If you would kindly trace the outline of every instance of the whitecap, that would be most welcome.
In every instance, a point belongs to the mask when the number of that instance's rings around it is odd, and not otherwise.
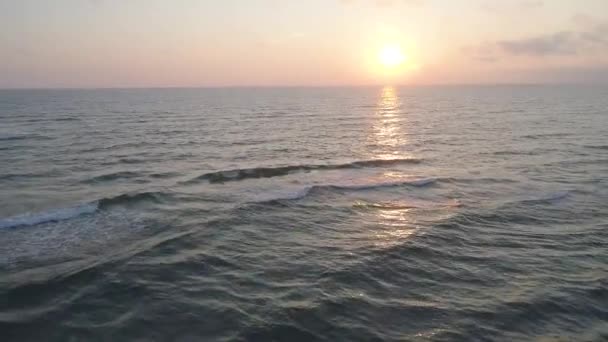
[[[71,207],[62,208],[36,213],[28,213],[3,219],[0,219],[0,229],[5,228],[11,228],[21,226],[30,226],[48,222],[67,220],[82,215],[94,213],[98,207],[98,202],[93,203],[89,203]]]

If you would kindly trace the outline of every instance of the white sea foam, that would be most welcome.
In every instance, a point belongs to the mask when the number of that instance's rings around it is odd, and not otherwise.
[[[301,199],[308,195],[308,194],[312,188],[313,187],[308,186],[299,190],[288,193],[282,198],[280,199],[285,199],[292,200]]]
[[[253,202],[263,202],[279,200],[297,200],[306,197],[312,188],[312,186],[307,186],[302,188],[297,189],[291,188],[281,189],[277,189],[263,192],[254,196],[253,198]]]
[[[424,179],[414,180],[407,183],[414,186],[423,186],[435,183],[438,180],[434,178],[422,178]]]
[[[388,181],[372,182],[360,184],[356,182],[352,184],[348,184],[326,185],[321,187],[331,187],[343,189],[356,190],[364,190],[378,188],[398,186],[404,185],[417,186],[423,186],[431,184],[436,182],[436,179],[432,178],[422,178],[424,179],[410,180],[400,180]]]
[[[94,213],[98,209],[98,204],[96,203],[88,203],[72,207],[62,208],[36,213],[28,213],[3,219],[0,219],[0,229],[5,228],[9,228],[21,226],[30,226],[48,222],[65,220],[80,216],[81,215]]]

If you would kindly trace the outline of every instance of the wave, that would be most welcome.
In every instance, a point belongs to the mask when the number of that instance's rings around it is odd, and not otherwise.
[[[434,178],[422,178],[424,179],[412,180],[407,180],[380,182],[364,184],[340,185],[322,185],[313,187],[313,189],[325,189],[352,190],[365,190],[406,185],[420,187],[433,184],[438,180]]]
[[[372,203],[358,202],[354,204],[354,207],[363,208],[379,209],[394,210],[409,209],[413,209],[420,208],[420,206],[410,204],[392,203],[386,202],[376,203]]]
[[[148,175],[148,177],[158,179],[165,179],[175,177],[180,175],[180,173],[176,172],[164,172],[160,173],[153,173]]]
[[[51,138],[47,136],[36,134],[11,134],[3,135],[5,134],[0,134],[0,141],[11,141],[26,140],[30,139],[43,140],[49,140],[53,138]]]
[[[280,191],[276,192],[272,191],[264,193],[255,197],[254,201],[251,203],[258,203],[262,204],[269,203],[274,203],[278,201],[288,201],[293,200],[293,201],[302,199],[309,195],[312,190],[316,188],[315,186],[307,186],[297,190]]]
[[[43,172],[19,173],[9,173],[1,175],[0,176],[0,180],[12,180],[30,178],[47,177],[51,177],[61,175],[61,172],[56,170],[52,170]]]
[[[7,141],[20,140],[24,140],[29,138],[29,136],[27,135],[5,135],[7,136],[0,135],[0,141]]]
[[[147,162],[148,160],[144,158],[119,158],[116,164],[142,164]]]
[[[125,179],[134,178],[140,176],[137,172],[126,171],[122,171],[120,172],[116,172],[102,175],[93,177],[83,182],[88,183],[92,183],[110,181],[121,179]]]
[[[144,177],[148,177],[154,179],[166,179],[174,177],[180,173],[172,172],[157,173],[145,174],[137,172],[127,171],[122,171],[118,172],[100,175],[82,181],[82,183],[91,184],[98,183],[115,181],[125,179],[131,179],[141,177],[139,180],[141,182],[145,182],[145,179],[141,179]]]
[[[493,155],[500,156],[518,156],[520,155],[529,156],[537,155],[541,152],[529,151],[520,151],[506,150],[502,150],[500,151],[496,151],[492,153]]]
[[[475,177],[471,178],[457,177],[446,177],[441,180],[449,183],[462,184],[515,184],[520,182],[516,179],[508,178],[486,177]]]
[[[0,229],[5,228],[11,228],[21,226],[28,226],[51,222],[66,220],[87,214],[93,214],[98,208],[98,202],[89,203],[76,206],[51,210],[38,213],[29,213],[20,215],[10,218],[0,220]]]
[[[257,203],[268,203],[277,201],[294,200],[299,200],[304,198],[315,192],[319,192],[335,190],[350,191],[360,191],[378,189],[389,187],[404,186],[422,187],[436,183],[438,180],[435,178],[425,178],[417,180],[399,181],[379,182],[364,184],[349,184],[343,185],[329,184],[308,186],[298,190],[289,192],[283,195],[278,196],[269,200],[262,200]]]
[[[138,204],[144,202],[157,204],[162,203],[169,199],[170,195],[163,192],[139,192],[141,193],[123,194],[111,197],[106,197],[95,201],[74,206],[50,210],[37,213],[28,213],[3,219],[0,219],[0,229],[17,227],[22,226],[31,226],[44,223],[62,221],[72,219],[83,215],[95,213],[98,210],[108,209],[115,206],[126,206]],[[302,199],[314,192],[321,191],[341,190],[346,191],[354,191],[375,189],[387,187],[404,186],[410,186],[421,187],[433,184],[438,180],[434,178],[424,178],[424,179],[401,181],[379,182],[364,184],[329,184],[308,186],[298,190],[266,200],[262,200],[257,203],[265,203],[283,200],[297,200]]]
[[[405,164],[416,164],[421,162],[421,159],[407,158],[403,159],[384,159],[357,161],[341,164],[296,165],[292,165],[277,167],[263,167],[225,170],[203,174],[187,182],[193,182],[201,180],[206,180],[212,183],[221,183],[233,181],[238,181],[248,179],[277,177],[300,172],[308,172],[318,170],[333,170],[372,167],[381,167]]]
[[[521,202],[526,204],[545,203],[553,203],[561,200],[566,198],[570,195],[571,191],[559,191],[557,192],[552,193],[545,195],[547,196],[532,199],[524,200]]]
[[[103,198],[99,200],[70,207],[61,208],[35,213],[28,213],[3,219],[0,219],[0,229],[17,227],[22,226],[31,226],[44,223],[62,221],[72,219],[83,215],[92,214],[99,210],[107,209],[113,206],[124,205],[131,205],[142,202],[161,203],[168,195],[160,192],[143,192],[132,194],[123,194],[116,196]]]
[[[10,173],[6,174],[0,175],[0,180],[11,180],[15,179],[22,178],[30,177],[30,174],[23,174]]]
[[[80,121],[81,119],[77,117],[62,117],[58,118],[56,118],[52,121]]]
[[[539,225],[539,227],[552,227],[553,224],[560,225],[566,223],[576,222],[577,215],[573,215],[573,212],[568,209],[560,207],[561,201],[569,198],[574,191],[560,191],[540,196],[516,199],[488,206],[481,204],[467,206],[465,210],[436,224],[437,227],[447,228],[470,229],[476,227],[485,227],[489,228],[498,227],[502,227],[506,224],[527,225]],[[463,206],[458,202],[454,202],[459,206]]]
[[[447,208],[451,208],[462,207],[463,205],[459,200],[455,199],[450,199],[442,202],[420,201],[420,200],[384,202],[372,202],[358,201],[352,206],[358,208],[365,208],[376,209],[391,210],[414,209],[426,209]]]
[[[608,150],[608,145],[584,145],[583,147],[590,149]]]
[[[537,139],[555,137],[567,137],[573,135],[570,133],[560,132],[556,132],[554,133],[546,133],[534,134],[520,136],[523,138],[530,139]]]
[[[140,192],[142,193],[126,194],[122,194],[117,196],[104,198],[97,201],[100,209],[105,209],[113,206],[122,205],[130,205],[139,203],[143,202],[160,203],[168,196],[164,193],[160,192]]]

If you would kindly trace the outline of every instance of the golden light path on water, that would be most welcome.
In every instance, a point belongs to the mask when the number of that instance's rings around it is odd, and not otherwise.
[[[387,86],[381,89],[375,114],[375,120],[371,132],[370,139],[374,146],[374,159],[397,159],[414,158],[414,156],[405,154],[402,149],[407,142],[407,118],[404,113],[402,103],[398,96],[397,89],[391,86]],[[416,230],[414,215],[415,207],[404,200],[378,203],[372,206],[371,211],[374,215],[373,219],[377,226],[374,232],[376,244],[383,249],[401,243],[412,235]],[[382,174],[383,181],[389,182],[409,179],[406,175],[392,171],[387,171]]]
[[[413,194],[414,188],[404,192],[395,188],[395,192],[388,190],[388,197],[378,199],[372,203],[368,202],[361,204],[368,208],[368,218],[374,226],[372,232],[375,238],[374,243],[381,248],[386,248],[400,244],[407,240],[413,238],[413,234],[417,232],[421,224],[430,220],[437,220],[448,217],[462,204],[456,199],[441,201],[420,198]],[[372,126],[368,137],[369,143],[373,146],[371,158],[376,159],[416,159],[420,157],[407,151],[410,125],[406,105],[399,97],[398,91],[395,87],[387,86],[381,89],[379,96]],[[429,177],[427,173],[425,177],[408,172],[407,165],[405,169],[397,170],[387,170],[380,174],[376,180],[384,183],[395,183],[415,181],[419,181]],[[424,172],[429,173],[428,169]]]
[[[372,129],[371,139],[375,146],[373,157],[377,159],[386,159],[405,158],[410,156],[404,156],[398,148],[406,143],[406,136],[402,126],[407,125],[406,118],[403,117],[400,112],[402,105],[398,97],[397,90],[393,87],[387,86],[382,89],[379,98],[375,115],[376,119]]]

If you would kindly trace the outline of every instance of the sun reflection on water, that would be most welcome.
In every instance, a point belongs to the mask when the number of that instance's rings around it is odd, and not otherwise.
[[[381,91],[377,104],[377,108],[374,114],[375,118],[369,138],[370,142],[372,157],[376,159],[397,159],[414,158],[414,156],[403,150],[407,144],[407,118],[403,112],[403,105],[398,95],[397,89],[387,85]],[[415,206],[408,205],[407,201],[400,201],[396,203],[380,203],[373,205],[369,213],[373,216],[369,218],[374,224],[375,244],[383,249],[401,243],[415,233],[416,227],[414,216]],[[400,180],[410,177],[397,170],[386,170],[382,175],[385,181]]]
[[[378,210],[377,215],[382,221],[384,225],[394,229],[389,229],[378,235],[388,238],[392,238],[399,239],[408,237],[416,230],[412,225],[412,216],[414,208],[407,208],[403,205],[401,208],[389,209],[382,209]]]
[[[412,157],[403,152],[403,148],[407,143],[407,137],[406,133],[403,129],[407,124],[406,118],[402,113],[402,104],[398,96],[397,90],[394,87],[389,86],[382,88],[375,113],[376,120],[373,125],[370,141],[373,147],[372,152],[374,158],[381,159],[390,159]]]

